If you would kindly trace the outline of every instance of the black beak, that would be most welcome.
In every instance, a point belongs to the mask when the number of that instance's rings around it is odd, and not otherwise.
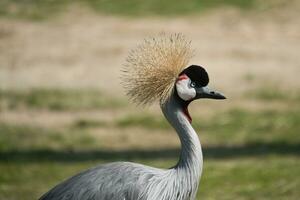
[[[225,99],[227,98],[224,95],[219,92],[212,90],[208,87],[207,86],[205,87],[195,88],[196,90],[196,99],[203,98],[218,99],[218,100]]]

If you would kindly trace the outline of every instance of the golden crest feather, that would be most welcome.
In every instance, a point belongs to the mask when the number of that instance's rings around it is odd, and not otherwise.
[[[188,64],[193,55],[193,51],[191,48],[191,42],[186,40],[186,38],[181,34],[173,34],[171,35],[161,34],[156,37],[146,38],[144,42],[131,51],[128,56],[124,65],[123,71],[121,79],[127,94],[131,100],[138,104],[150,104],[158,99],[162,105],[170,97],[176,80],[179,74]]]

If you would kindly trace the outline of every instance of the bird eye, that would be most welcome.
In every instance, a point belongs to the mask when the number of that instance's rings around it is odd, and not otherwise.
[[[191,82],[190,85],[190,86],[194,88],[196,85],[196,83],[195,82]]]

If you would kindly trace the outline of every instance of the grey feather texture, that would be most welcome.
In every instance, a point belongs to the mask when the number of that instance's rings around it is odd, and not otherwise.
[[[196,133],[182,111],[181,105],[173,94],[165,104],[161,107],[164,114],[167,119],[177,132],[181,142],[181,152],[179,161],[175,167],[168,169],[160,169],[134,163],[126,162],[119,162],[102,165],[90,169],[72,177],[56,186],[47,193],[42,196],[39,200],[193,200],[195,199],[202,170],[202,152],[200,142]]]
[[[138,199],[138,195],[140,194],[145,183],[149,181],[153,176],[159,174],[161,174],[165,171],[157,169],[138,164],[127,162],[117,162],[98,166],[85,171],[63,182],[55,187],[39,199],[44,200],[56,199],[59,200],[78,200],[93,200],[100,199],[98,200],[131,199]]]

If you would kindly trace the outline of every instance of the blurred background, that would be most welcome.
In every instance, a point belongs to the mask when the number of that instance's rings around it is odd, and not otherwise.
[[[204,168],[197,199],[239,199],[243,200],[264,199],[297,200],[300,195],[300,58],[300,0],[268,0],[189,0],[167,1],[112,0],[0,0],[0,199],[11,200],[24,200],[35,199],[62,180],[80,171],[101,163],[124,160],[165,168],[176,164],[180,145],[176,134],[164,119],[158,105],[147,108],[137,107],[128,101],[119,79],[120,70],[128,52],[146,37],[163,32],[169,33],[181,32],[191,39],[196,52],[191,64],[203,65],[210,74],[210,86],[223,92],[227,97],[227,101],[216,101],[204,100],[193,103],[189,109],[193,119],[193,125],[199,134],[203,146]]]

